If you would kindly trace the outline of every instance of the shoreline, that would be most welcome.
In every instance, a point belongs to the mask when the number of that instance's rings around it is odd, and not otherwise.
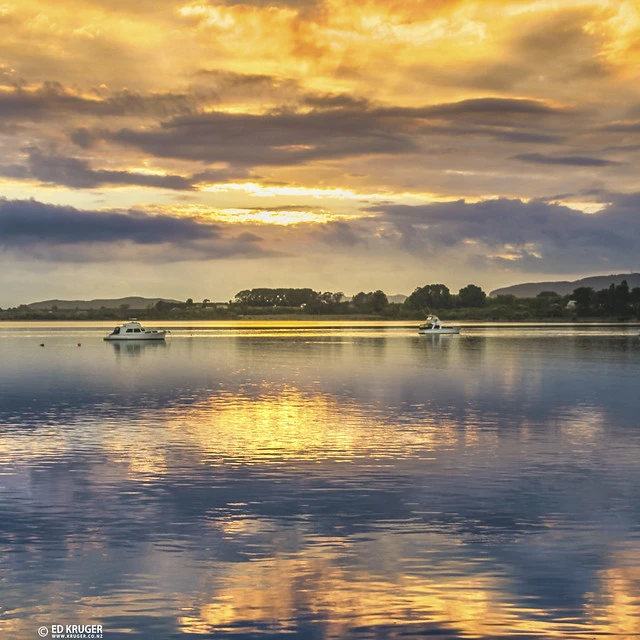
[[[286,322],[322,323],[333,322],[342,324],[351,322],[364,324],[387,323],[401,324],[410,326],[422,323],[424,319],[410,318],[392,318],[376,316],[335,315],[276,314],[274,315],[249,315],[231,318],[137,318],[144,325],[150,326],[160,323],[166,324],[173,323],[183,324],[192,322],[200,324],[209,323],[239,324],[261,322],[269,323]],[[606,317],[589,317],[577,319],[549,318],[530,318],[526,319],[494,318],[490,319],[484,318],[443,319],[443,322],[462,326],[499,324],[520,325],[534,324],[543,325],[578,325],[599,324],[629,326],[640,326],[640,319],[621,319]],[[55,324],[74,323],[98,323],[110,325],[126,322],[129,318],[0,318],[0,324],[36,324],[51,323]],[[135,318],[135,313],[130,318]]]

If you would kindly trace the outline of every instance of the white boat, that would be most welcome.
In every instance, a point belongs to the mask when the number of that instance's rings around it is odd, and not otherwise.
[[[418,329],[418,333],[424,335],[456,334],[460,334],[460,327],[456,326],[448,326],[442,325],[438,317],[431,315],[429,315],[423,324],[419,325]]]
[[[124,323],[119,326],[115,327],[113,331],[103,339],[107,341],[150,340],[164,340],[168,332],[163,330],[151,330],[143,328],[134,318],[129,321]]]

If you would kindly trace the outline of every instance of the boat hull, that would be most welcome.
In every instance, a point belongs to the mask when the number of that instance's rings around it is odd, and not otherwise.
[[[137,342],[144,341],[164,341],[166,336],[165,332],[158,332],[156,333],[142,334],[132,335],[111,335],[104,337],[104,341],[124,342],[133,341]]]
[[[421,335],[440,335],[447,334],[451,335],[460,333],[460,327],[444,327],[439,329],[418,329],[418,333]]]

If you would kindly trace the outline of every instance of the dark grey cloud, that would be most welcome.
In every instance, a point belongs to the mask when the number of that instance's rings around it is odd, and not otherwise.
[[[470,99],[453,103],[446,103],[416,110],[427,116],[454,116],[463,115],[467,116],[476,114],[505,115],[523,114],[528,116],[541,115],[566,115],[566,111],[550,106],[543,102],[529,99],[495,98]]]
[[[81,148],[86,149],[91,149],[98,140],[99,142],[100,136],[94,131],[92,131],[85,127],[80,127],[71,132],[69,136],[72,142]]]
[[[619,145],[613,145],[603,148],[602,151],[607,152],[627,152],[634,153],[640,150],[640,144],[621,144]],[[638,130],[640,131],[640,126]]]
[[[401,245],[409,252],[432,256],[443,250],[460,250],[460,258],[476,266],[509,268],[514,270],[561,273],[587,269],[616,268],[628,268],[631,261],[636,261],[640,247],[640,193],[617,197],[598,214],[585,214],[562,205],[537,200],[528,202],[501,198],[474,203],[461,201],[420,206],[394,205],[377,206],[371,209],[380,222],[392,224],[399,233]]]
[[[418,118],[426,123],[420,131],[424,134],[455,136],[478,136],[492,138],[502,142],[518,144],[523,143],[539,144],[556,143],[563,141],[567,132],[567,119],[571,116],[575,116],[575,111],[551,106],[542,101],[526,99],[496,98],[487,98],[473,99],[409,110],[395,109],[387,109],[382,112],[401,115],[404,110],[404,116]]]
[[[530,163],[552,165],[561,165],[587,167],[591,166],[596,167],[614,166],[620,164],[617,162],[593,157],[583,156],[550,156],[537,153],[530,153],[528,154],[519,154],[512,157],[514,159]]]
[[[190,179],[176,175],[147,175],[134,173],[126,171],[98,170],[91,169],[88,161],[60,155],[51,155],[42,154],[38,149],[33,149],[29,152],[26,166],[13,165],[7,166],[0,166],[0,175],[21,179],[35,179],[44,183],[62,185],[75,189],[94,188],[104,185],[132,185],[179,190],[188,190],[193,188]]]
[[[167,117],[178,114],[196,112],[199,101],[211,97],[204,95],[174,94],[170,93],[156,94],[142,94],[130,91],[124,91],[108,94],[98,89],[94,91],[94,97],[84,97],[71,91],[59,82],[45,82],[38,89],[28,91],[19,86],[14,86],[12,91],[0,92],[0,116],[1,120],[26,121],[39,121],[67,115],[109,116],[146,115],[158,117]]]
[[[364,237],[354,225],[344,221],[331,221],[326,223],[312,226],[310,232],[312,236],[330,245],[352,247],[359,244],[365,244]]]
[[[90,189],[108,185],[128,185],[175,190],[194,190],[194,184],[204,182],[213,183],[248,177],[249,173],[243,169],[223,168],[206,170],[189,177],[177,175],[149,175],[121,170],[93,170],[87,160],[53,154],[45,154],[36,148],[28,151],[27,165],[0,165],[0,176],[23,180],[37,180],[46,184],[62,185],[75,189]]]
[[[565,140],[565,133],[542,133],[538,130],[513,128],[507,125],[497,125],[491,126],[481,125],[471,126],[463,121],[446,126],[436,125],[426,125],[415,132],[425,135],[457,137],[485,137],[508,143],[549,144],[560,143]]]
[[[16,85],[13,90],[0,93],[0,121],[6,126],[84,116],[68,137],[82,149],[94,148],[99,141],[109,141],[133,147],[155,156],[203,162],[227,162],[240,169],[258,165],[273,166],[300,165],[314,160],[337,159],[366,155],[397,155],[420,152],[420,136],[479,136],[516,144],[543,144],[562,141],[567,127],[554,128],[546,126],[552,118],[564,118],[569,112],[538,100],[489,97],[415,108],[378,105],[358,95],[307,92],[296,80],[263,74],[243,74],[211,69],[197,72],[190,87],[185,92],[154,94],[126,90],[114,93],[98,86],[91,96],[78,94],[57,82],[46,82],[33,91]],[[217,112],[202,113],[203,105],[221,104],[234,98],[279,106],[264,114]],[[83,168],[77,165],[66,169],[73,177],[71,182],[57,181],[74,187],[76,178],[83,183],[127,182],[128,175],[91,175],[89,167]],[[143,125],[120,128],[124,117]],[[92,119],[100,118],[100,126],[89,126]],[[186,188],[173,179],[174,188]],[[65,171],[60,166],[58,177]]]
[[[0,93],[0,117],[4,120],[28,120],[41,119],[47,116],[52,116],[61,112],[75,113],[83,111],[88,112],[96,106],[93,102],[67,92],[61,84],[56,82],[47,82],[35,91],[25,91],[19,86],[15,86],[13,91]]]
[[[502,141],[516,143],[548,144],[564,142],[565,136],[556,134],[520,131],[494,129],[490,131],[475,131],[476,134],[484,133]]]
[[[537,117],[564,116],[565,112],[537,101],[488,98],[419,108],[377,107],[355,97],[339,94],[331,95],[305,96],[304,101],[317,107],[309,112],[283,108],[262,115],[219,112],[181,116],[165,121],[159,127],[142,129],[125,128],[112,132],[78,130],[73,139],[85,146],[100,138],[137,148],[155,156],[210,162],[223,161],[245,166],[301,164],[313,160],[343,158],[356,155],[388,155],[417,153],[420,149],[416,139],[419,134],[448,136],[475,135],[494,137],[507,142],[549,142],[558,140],[558,136],[542,133],[535,129]],[[469,124],[472,116],[475,124]]]
[[[241,165],[278,165],[301,164],[313,159],[340,158],[365,154],[395,154],[416,152],[419,148],[408,133],[392,126],[386,119],[375,115],[333,110],[329,112],[276,112],[263,115],[239,114],[219,112],[174,118],[158,128],[143,130],[125,128],[106,136],[109,140],[138,148],[157,157],[167,157],[210,162],[223,161]]]
[[[103,117],[144,116],[167,118],[198,113],[203,104],[208,106],[241,96],[252,100],[261,99],[267,104],[280,104],[280,110],[292,109],[298,104],[321,110],[340,108],[346,109],[355,108],[363,112],[373,111],[374,107],[367,99],[349,94],[311,93],[304,89],[296,79],[266,74],[245,74],[217,69],[201,69],[194,73],[188,89],[180,92],[142,93],[127,89],[115,92],[103,87],[95,87],[81,95],[57,81],[47,81],[32,89],[26,89],[27,83],[24,79],[17,79],[0,67],[0,80],[8,91],[0,92],[0,116],[4,120],[16,120],[25,121],[44,120],[65,115],[82,115]],[[429,116],[428,110],[392,108],[386,110],[380,109],[378,115],[403,115],[411,117]],[[465,108],[461,102],[458,108],[461,112],[478,111],[490,111],[488,107]],[[536,101],[513,100],[514,103],[533,103]],[[532,113],[539,110],[526,109]]]
[[[630,122],[621,122],[613,123],[602,128],[604,131],[622,133],[640,133],[640,121],[632,121]]]
[[[102,97],[101,101],[95,108],[99,115],[117,116],[122,115],[148,115],[166,117],[175,114],[191,113],[196,110],[199,102],[204,99],[210,99],[210,95],[197,95],[185,93],[149,93],[143,94],[136,92],[125,90]]]
[[[355,109],[364,110],[370,107],[370,102],[364,98],[362,98],[348,94],[341,93],[339,94],[310,94],[303,97],[302,102],[316,109]]]
[[[158,244],[166,242],[180,243],[209,238],[216,239],[221,237],[221,230],[219,226],[202,223],[192,218],[178,218],[165,215],[149,215],[138,212],[116,212],[100,213],[81,210],[68,206],[49,205],[33,200],[12,200],[0,199],[0,243],[4,248],[36,242],[64,244],[129,241],[139,244]]]
[[[354,97],[350,100],[342,94],[325,96],[320,95],[315,98],[321,106],[323,98],[331,107],[331,101],[343,100],[346,107],[357,108],[379,118],[402,118],[412,121],[424,120],[434,122],[444,121],[450,123],[456,123],[492,126],[517,126],[529,128],[539,127],[541,122],[554,118],[560,118],[566,127],[566,118],[576,116],[575,110],[551,106],[543,101],[530,99],[489,97],[417,107],[382,106]],[[306,97],[308,103],[313,97]]]
[[[236,236],[224,225],[212,224],[196,218],[182,218],[165,215],[149,215],[135,210],[125,211],[96,212],[81,210],[68,206],[60,206],[41,203],[34,200],[14,200],[0,199],[0,248],[47,260],[73,262],[86,262],[107,261],[113,258],[110,249],[128,243],[140,248],[157,249],[156,258],[161,261],[196,260],[235,257],[256,257],[272,253],[261,246],[262,237],[245,232]],[[154,253],[146,253],[153,258]]]

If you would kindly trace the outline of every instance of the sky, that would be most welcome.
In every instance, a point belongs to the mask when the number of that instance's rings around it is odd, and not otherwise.
[[[520,282],[640,270],[640,8],[635,0],[364,0],[356,4],[335,0],[136,0],[25,0],[0,4],[0,307],[53,298],[92,298],[137,295],[226,301],[242,289],[256,287],[310,287],[321,291],[406,293],[427,283],[445,283],[453,292],[471,282],[490,289]]]

